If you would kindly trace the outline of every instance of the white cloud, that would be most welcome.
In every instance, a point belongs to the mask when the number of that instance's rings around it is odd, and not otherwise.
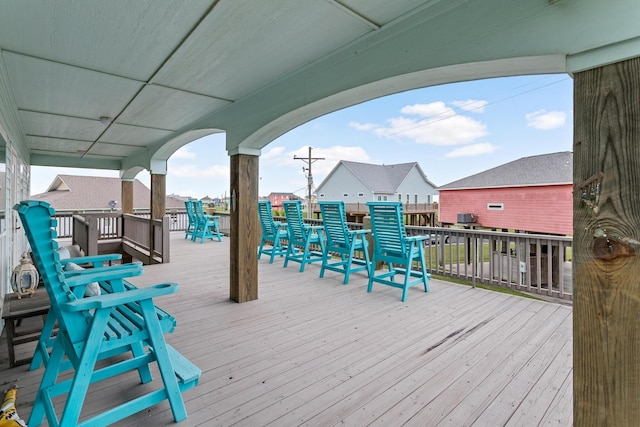
[[[470,99],[468,100],[463,100],[455,101],[451,102],[451,104],[466,111],[477,113],[484,113],[484,108],[488,105],[488,101],[484,100],[474,100]]]
[[[223,165],[215,165],[205,168],[199,168],[193,165],[188,165],[176,166],[172,165],[167,169],[167,174],[178,177],[197,178],[214,178],[223,179],[228,182],[230,173],[230,167]]]
[[[453,150],[445,155],[447,157],[468,157],[475,156],[492,153],[498,148],[490,143],[478,143],[457,148]]]
[[[371,123],[369,123],[363,124],[358,122],[352,121],[350,123],[349,121],[349,126],[355,128],[356,130],[365,131],[372,130],[378,127],[379,126]]]
[[[425,117],[437,117],[441,118],[452,117],[456,115],[453,109],[450,108],[445,105],[444,102],[439,101],[431,103],[427,104],[418,104],[410,105],[406,106],[401,109],[401,113],[406,114],[418,115]]]
[[[197,157],[196,153],[195,153],[191,151],[190,150],[188,146],[183,146],[175,152],[174,152],[170,158],[173,159],[192,159]]]
[[[263,160],[269,160],[273,158],[276,158],[284,153],[285,147],[279,146],[281,147],[274,147],[265,153],[262,153],[260,157],[262,161]]]
[[[536,129],[547,130],[555,129],[564,125],[566,120],[566,113],[559,111],[552,111],[548,112],[543,109],[535,112],[526,114],[527,126],[532,127]]]
[[[369,131],[382,138],[393,139],[407,138],[419,144],[426,144],[444,146],[470,143],[488,134],[486,125],[481,122],[464,115],[457,114],[452,108],[448,107],[442,102],[435,102],[427,104],[416,104],[403,107],[401,111],[405,116],[388,119],[388,126],[376,125],[360,125],[361,130]],[[417,115],[426,118],[418,120],[405,115]]]

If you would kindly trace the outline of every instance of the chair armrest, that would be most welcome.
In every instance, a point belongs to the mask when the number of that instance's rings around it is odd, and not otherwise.
[[[106,267],[97,272],[93,271],[99,269],[84,270],[87,272],[67,278],[65,280],[69,287],[73,287],[81,285],[85,285],[94,282],[114,280],[120,280],[125,278],[138,276],[142,274],[144,270],[139,266],[131,266],[133,267],[125,268],[113,269],[105,271]]]
[[[424,235],[421,235],[417,236],[408,236],[405,241],[412,242],[427,240],[429,237],[429,236]]]
[[[90,274],[96,274],[98,273],[103,274],[107,273],[108,274],[114,272],[131,270],[137,270],[141,268],[141,264],[137,263],[121,264],[109,266],[104,266],[98,267],[79,270],[63,270],[64,277],[68,279],[72,277]],[[139,275],[140,274],[135,274],[132,276]]]
[[[108,294],[80,299],[63,303],[59,306],[64,310],[73,312],[95,309],[108,308],[150,299],[161,296],[177,292],[178,288],[178,283],[163,283],[148,287],[135,289],[122,293]]]
[[[363,235],[371,232],[371,230],[369,229],[360,229],[356,230],[348,230],[348,233],[351,234]]]
[[[309,228],[307,229],[317,232],[318,230],[322,230],[324,229],[324,225],[314,226],[309,225],[305,228]]]

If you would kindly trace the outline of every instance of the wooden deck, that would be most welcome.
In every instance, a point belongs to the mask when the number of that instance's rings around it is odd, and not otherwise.
[[[327,272],[324,279],[318,279],[319,265],[309,265],[302,274],[295,263],[284,270],[280,259],[270,266],[264,256],[259,265],[259,300],[238,305],[229,300],[229,241],[197,243],[183,240],[181,233],[171,233],[171,263],[145,267],[145,274],[133,281],[140,286],[172,280],[181,284],[178,296],[155,301],[177,318],[178,328],[167,340],[203,370],[200,385],[184,394],[189,417],[180,426],[295,426],[368,425],[391,426],[503,426],[572,425],[572,307],[501,294],[431,279],[429,294],[412,287],[406,304],[400,301],[401,290],[377,285],[372,293],[366,293],[366,275],[354,274],[347,286],[336,273]],[[5,338],[0,341],[0,384],[18,383],[18,413],[27,421],[42,370],[28,372],[26,365],[9,369]],[[96,385],[88,396],[87,413],[93,412],[117,396],[130,395],[139,387],[134,374],[124,380]],[[162,404],[131,417],[117,425],[146,426],[174,425],[168,404]]]

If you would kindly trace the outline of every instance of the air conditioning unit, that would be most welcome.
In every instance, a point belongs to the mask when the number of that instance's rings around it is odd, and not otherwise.
[[[477,214],[473,213],[458,213],[457,216],[457,222],[463,224],[465,224],[476,223],[478,218]]]

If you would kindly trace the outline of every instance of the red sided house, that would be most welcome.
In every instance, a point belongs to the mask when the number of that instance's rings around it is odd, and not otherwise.
[[[572,152],[561,152],[522,158],[439,187],[440,195],[440,221],[443,226],[458,225],[496,229],[507,229],[535,233],[566,235],[573,235],[572,214],[573,200]]]

